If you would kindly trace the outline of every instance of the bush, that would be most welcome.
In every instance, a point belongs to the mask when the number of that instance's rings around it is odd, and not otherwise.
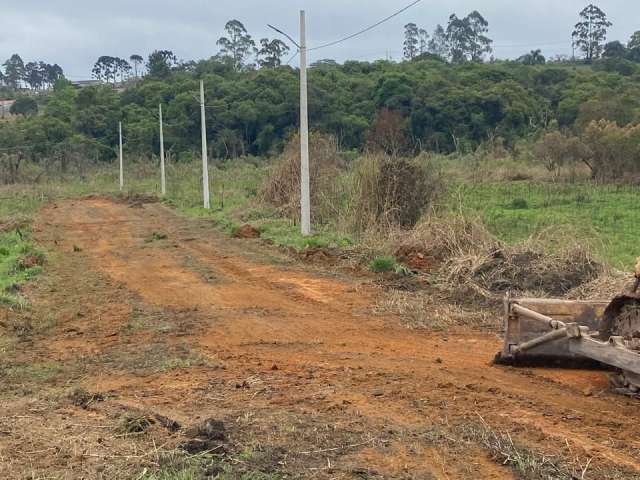
[[[583,141],[590,151],[590,157],[586,162],[590,167],[593,178],[602,181],[623,179],[636,181],[640,179],[640,124],[633,124],[621,127],[614,122],[602,120],[590,122],[583,135]]]
[[[420,158],[414,160],[398,159],[389,156],[362,156],[353,173],[352,228],[357,231],[362,232],[373,226],[399,226],[405,228],[413,227],[442,190],[443,186],[440,176],[431,163]]]
[[[38,110],[38,104],[33,98],[24,96],[26,97],[19,97],[11,107],[9,112],[14,115],[19,115],[28,116],[37,114]]]
[[[391,272],[396,270],[397,263],[395,258],[390,256],[381,256],[374,258],[370,265],[370,270],[375,273],[384,273]]]
[[[337,180],[345,171],[345,165],[339,153],[337,142],[334,137],[312,132],[310,139],[310,184],[312,211],[312,222],[323,224],[335,219],[342,200],[343,193]],[[289,142],[280,158],[276,162],[262,187],[259,197],[268,204],[275,207],[296,222],[300,222],[300,180],[301,176],[300,163],[300,138],[296,135]]]
[[[543,162],[546,169],[557,177],[560,173],[560,169],[565,166],[581,161],[585,161],[589,155],[588,149],[580,139],[576,137],[566,135],[558,131],[552,131],[545,134],[534,146],[534,152],[538,159]]]
[[[511,208],[514,209],[528,209],[529,207],[528,203],[525,199],[521,198],[515,198],[511,203]]]

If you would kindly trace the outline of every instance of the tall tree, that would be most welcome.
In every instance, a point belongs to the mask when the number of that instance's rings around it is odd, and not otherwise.
[[[280,66],[282,62],[282,58],[289,52],[290,48],[285,43],[278,39],[271,40],[265,39],[260,39],[261,47],[258,53],[258,63],[261,67],[272,68]]]
[[[171,73],[172,68],[177,64],[177,58],[173,52],[168,50],[157,50],[149,55],[147,63],[147,69],[149,76],[157,78],[167,78]]]
[[[24,79],[25,69],[24,63],[21,57],[17,54],[13,54],[10,59],[9,59],[4,63],[6,83],[10,86],[14,88],[18,88],[23,77]]]
[[[98,80],[103,81],[108,83],[112,81],[115,83],[116,76],[117,72],[117,65],[116,58],[109,56],[101,56],[97,61],[92,69],[92,73],[94,77]]]
[[[418,34],[419,32],[419,54],[421,55],[427,53],[429,48],[429,42],[430,36],[427,30],[420,28]]]
[[[445,30],[441,25],[437,25],[431,38],[429,42],[428,48],[428,52],[441,57],[445,59],[448,55],[449,47],[447,42],[447,38]]]
[[[631,50],[633,49],[640,48],[640,31],[636,31],[631,37],[628,43],[627,48]]]
[[[640,62],[640,31],[636,31],[632,36],[628,43],[627,48],[627,58],[633,61]]]
[[[579,13],[580,21],[576,24],[572,35],[574,45],[580,49],[584,54],[587,63],[591,63],[594,59],[598,59],[602,54],[607,33],[607,29],[613,25],[607,18],[606,14],[598,7],[593,4],[590,4]]]
[[[28,62],[24,67],[24,74],[23,79],[26,84],[32,89],[36,90],[42,88],[43,84],[44,84],[46,71],[44,71],[43,65],[41,65],[36,62]]]
[[[488,23],[486,20],[478,11],[474,10],[464,20],[468,25],[470,33],[469,53],[471,61],[478,62],[482,62],[485,54],[490,54],[492,51],[491,44],[494,42],[485,35],[488,33]]]
[[[217,45],[221,48],[221,53],[232,58],[234,63],[234,69],[241,70],[245,65],[246,60],[251,53],[256,53],[255,43],[251,36],[247,31],[244,25],[239,20],[230,20],[225,26],[225,30],[228,36],[222,37],[217,41]]]
[[[404,57],[408,60],[412,60],[419,54],[420,36],[419,29],[415,23],[410,23],[405,26],[405,39],[403,45]]]
[[[492,52],[491,44],[492,40],[486,36],[488,29],[488,23],[478,11],[473,11],[462,19],[453,14],[450,17],[446,32],[446,39],[449,50],[448,54],[452,63],[462,63],[467,61],[482,62],[484,55]]]
[[[56,64],[51,65],[47,63],[44,69],[45,73],[45,81],[49,86],[53,86],[60,78],[64,77],[64,73],[63,68]]]
[[[452,14],[449,19],[449,20],[446,32],[447,44],[449,48],[449,58],[454,63],[462,63],[466,61],[470,50],[471,38],[471,32],[469,24],[464,19],[460,19],[456,14]]]
[[[142,56],[137,54],[132,54],[129,59],[133,65],[135,78],[138,78],[138,66],[142,64],[144,60]]]
[[[115,66],[116,70],[120,77],[120,82],[124,82],[125,78],[129,77],[132,70],[131,65],[124,59],[116,57],[115,60]]]

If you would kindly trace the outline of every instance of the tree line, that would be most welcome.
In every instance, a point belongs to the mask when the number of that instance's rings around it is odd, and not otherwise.
[[[289,53],[290,47],[280,40],[264,38],[259,41],[259,48],[241,21],[233,19],[226,23],[225,28],[226,36],[221,37],[216,43],[220,50],[214,57],[223,61],[230,62],[235,70],[262,68],[275,68],[281,65],[283,57]],[[156,50],[149,55],[146,62],[140,54],[133,54],[127,59],[111,56],[101,56],[96,62],[92,70],[92,74],[95,79],[108,83],[123,82],[133,76],[137,78],[144,73],[157,78],[165,78],[170,74],[171,70],[176,68],[187,69],[194,67],[195,62],[179,61],[174,52],[167,50]]]
[[[532,52],[530,60],[484,62],[482,57],[489,53],[488,22],[476,11],[462,18],[452,16],[446,28],[436,28],[441,34],[431,36],[417,27],[417,43],[406,44],[416,54],[410,61],[338,62],[328,59],[315,62],[309,69],[310,122],[313,129],[334,135],[343,149],[357,151],[374,149],[397,155],[411,155],[423,150],[440,153],[470,152],[487,143],[513,149],[556,130],[570,137],[581,135],[593,121],[607,120],[623,128],[640,122],[640,65],[628,59],[629,52],[635,51],[634,40],[624,46],[624,57],[610,57],[606,42],[601,50],[591,43],[591,64],[577,69],[574,63],[546,63],[540,60],[541,52]],[[274,40],[264,39],[257,44],[239,21],[228,21],[225,35],[218,41],[220,52],[205,61],[183,61],[169,50],[156,50],[143,60],[140,54],[128,58],[139,81],[128,83],[123,90],[106,85],[77,89],[60,77],[50,94],[37,98],[38,105],[24,105],[19,120],[0,124],[0,152],[13,151],[34,159],[62,158],[78,151],[78,157],[108,160],[116,155],[118,122],[123,120],[126,152],[146,157],[159,153],[157,105],[163,103],[166,149],[178,162],[198,155],[200,138],[200,106],[196,97],[201,79],[205,82],[208,146],[212,157],[228,158],[246,155],[265,156],[278,152],[297,129],[299,120],[299,70],[286,64],[287,49]],[[117,82],[131,71],[108,59],[109,73],[104,73],[105,83]],[[444,45],[441,55],[433,53],[435,48]],[[449,40],[433,43],[435,37]]]
[[[0,86],[4,85],[14,89],[18,89],[25,85],[32,89],[36,90],[47,89],[54,85],[56,81],[64,76],[63,69],[57,64],[52,65],[41,61],[24,62],[20,55],[14,54],[2,64],[4,70],[0,69]]]
[[[415,23],[408,23],[404,28],[404,36],[403,49],[404,59],[409,61],[429,55],[434,55],[452,63],[483,62],[493,51],[492,46],[493,40],[488,37],[489,23],[478,11],[473,11],[461,19],[454,13],[449,18],[446,28],[439,24],[431,34],[425,29],[420,27]],[[587,64],[600,59],[613,58],[640,62],[640,31],[635,32],[627,44],[617,40],[606,42],[608,29],[613,25],[604,11],[596,5],[590,4],[578,13],[579,19],[574,26],[571,36],[573,48],[581,54]],[[545,64],[547,60],[539,48],[519,57],[518,61],[530,65]],[[567,60],[560,55],[560,60]]]
[[[474,10],[463,18],[459,18],[455,13],[450,16],[446,29],[442,25],[438,25],[431,36],[427,30],[418,27],[415,23],[405,24],[405,37],[403,45],[404,58],[409,61],[425,55],[434,55],[453,63],[460,64],[468,61],[475,62],[482,62],[486,54],[492,53],[492,40],[487,36],[489,23],[479,12]]]

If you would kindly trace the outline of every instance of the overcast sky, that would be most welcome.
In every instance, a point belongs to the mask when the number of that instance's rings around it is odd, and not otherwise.
[[[242,21],[256,40],[274,34],[265,27],[267,23],[275,24],[294,36],[298,35],[298,10],[307,10],[309,46],[326,43],[370,25],[409,4],[410,0],[109,0],[1,0],[0,60],[18,52],[25,61],[40,60],[61,65],[70,79],[89,79],[92,65],[101,54],[127,58],[136,52],[144,56],[156,49],[171,49],[183,60],[208,58],[217,52],[216,43],[227,20],[236,18]],[[310,61],[322,58],[372,60],[389,56],[395,60],[402,57],[403,26],[411,20],[431,32],[438,23],[445,25],[451,12],[463,16],[477,8],[490,23],[490,37],[494,39],[494,55],[499,58],[514,58],[534,48],[541,48],[546,56],[571,53],[571,32],[579,11],[589,3],[584,0],[451,0],[423,0],[420,4],[369,33],[341,45],[313,52]],[[633,32],[640,29],[640,0],[607,0],[598,4],[614,23],[608,38],[626,42]]]

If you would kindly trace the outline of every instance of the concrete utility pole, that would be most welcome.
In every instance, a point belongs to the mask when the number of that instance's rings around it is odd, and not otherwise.
[[[124,185],[123,159],[123,147],[122,126],[122,122],[119,122],[119,185],[120,191],[123,191]]]
[[[206,209],[210,209],[209,177],[208,172],[207,146],[206,125],[205,104],[204,87],[204,83],[201,79],[200,84],[201,117],[202,141],[202,150],[203,172],[203,185],[204,207]]]
[[[164,137],[163,132],[163,124],[162,103],[159,106],[159,115],[160,137],[160,156],[161,178],[161,192],[162,196],[166,196],[166,187],[165,164]]]
[[[309,139],[308,116],[307,63],[306,27],[305,12],[303,9],[300,13],[300,122],[301,160],[301,221],[302,233],[305,237],[311,234],[311,227],[309,161]]]

